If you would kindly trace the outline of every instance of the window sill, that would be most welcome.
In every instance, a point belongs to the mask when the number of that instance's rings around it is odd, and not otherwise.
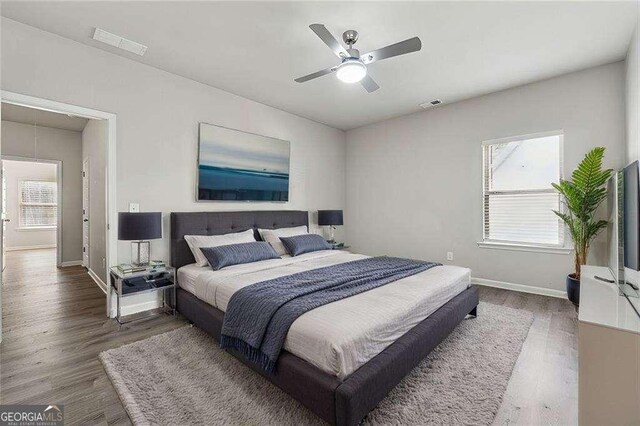
[[[478,247],[482,248],[502,250],[533,252],[555,254],[567,255],[573,252],[573,247],[549,247],[533,245],[509,243],[495,242],[478,242]]]
[[[20,232],[39,231],[45,231],[56,230],[58,226],[47,226],[45,227],[21,227],[15,228],[15,230]]]

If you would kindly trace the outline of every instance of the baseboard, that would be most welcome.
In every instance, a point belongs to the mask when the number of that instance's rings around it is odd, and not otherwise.
[[[108,287],[92,269],[88,268],[87,271],[89,275],[96,283],[105,294],[107,294]]]
[[[77,260],[75,261],[68,261],[62,262],[60,266],[63,267],[77,266],[81,266],[82,264],[82,260]]]
[[[565,291],[532,286],[499,281],[473,277],[471,279],[471,283],[476,285],[499,288],[504,289],[526,293],[534,294],[566,299],[567,295]]]
[[[56,244],[47,244],[45,245],[37,245],[27,246],[7,247],[6,246],[5,251],[13,251],[30,250],[43,249],[56,248]]]

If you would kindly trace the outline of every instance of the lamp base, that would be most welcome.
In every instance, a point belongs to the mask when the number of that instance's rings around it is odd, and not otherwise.
[[[140,267],[141,266],[148,266],[150,262],[150,241],[135,241],[131,243],[131,261],[132,265]]]
[[[327,239],[327,242],[331,244],[334,244],[335,242],[335,226],[331,225],[329,227],[329,239]]]

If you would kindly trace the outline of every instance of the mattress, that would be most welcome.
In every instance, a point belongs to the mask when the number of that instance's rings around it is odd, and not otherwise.
[[[202,267],[194,263],[192,264],[186,265],[178,269],[177,274],[177,278],[180,287],[193,294],[195,291],[195,281],[199,274],[204,272],[211,271],[211,266]]]
[[[316,366],[320,369],[343,380],[440,307],[467,288],[470,283],[470,269],[445,264],[363,293],[322,306],[303,314],[293,322],[285,340],[284,349]],[[367,256],[341,251],[322,251],[289,258],[275,259],[228,267],[216,272],[207,267],[196,269],[190,264],[178,270],[178,280],[180,287],[224,312],[232,295],[243,287],[277,277],[363,258]]]

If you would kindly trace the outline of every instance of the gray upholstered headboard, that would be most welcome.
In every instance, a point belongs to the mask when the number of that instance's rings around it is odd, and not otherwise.
[[[308,211],[303,211],[285,210],[281,211],[249,211],[227,212],[197,212],[171,213],[170,218],[171,235],[170,248],[171,265],[176,268],[196,262],[184,238],[185,235],[218,235],[260,228],[267,229],[272,229],[304,225],[308,227]],[[256,230],[256,238],[259,238]]]

